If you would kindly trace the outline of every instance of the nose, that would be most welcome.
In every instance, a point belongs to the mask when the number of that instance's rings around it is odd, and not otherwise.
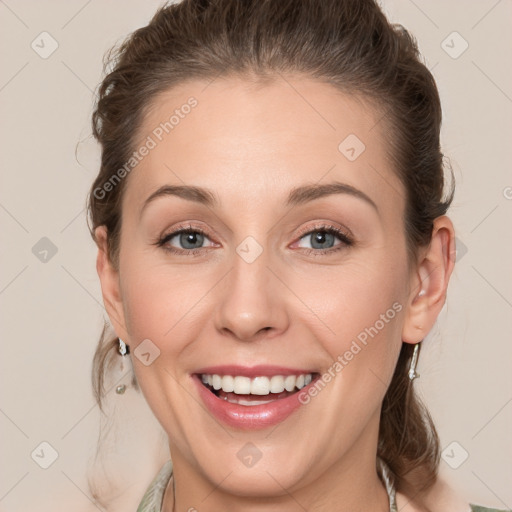
[[[215,325],[219,332],[240,341],[254,341],[263,337],[274,337],[283,333],[289,326],[289,314],[287,302],[287,289],[280,280],[275,277],[276,269],[269,269],[269,259],[265,251],[254,261],[248,262],[235,253],[233,260],[233,266],[225,278],[219,291],[219,299],[215,317]]]

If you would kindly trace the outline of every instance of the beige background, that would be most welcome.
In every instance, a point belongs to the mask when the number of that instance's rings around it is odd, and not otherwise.
[[[147,23],[160,2],[80,0],[43,1],[1,0],[0,5],[0,115],[1,163],[0,220],[3,235],[0,283],[1,323],[1,370],[0,427],[1,434],[0,511],[16,511],[94,510],[86,480],[87,465],[93,461],[100,419],[90,388],[90,364],[104,315],[95,267],[95,249],[85,226],[85,196],[98,168],[99,151],[89,135],[93,93],[101,77],[103,52],[134,29]],[[445,453],[441,471],[470,502],[512,509],[512,417],[511,326],[512,288],[510,279],[512,206],[511,145],[512,103],[511,38],[512,2],[508,0],[456,1],[394,0],[383,3],[389,15],[412,31],[439,85],[444,111],[443,146],[453,165],[458,187],[451,215],[458,231],[459,259],[450,287],[448,302],[434,332],[426,340],[419,364],[420,379],[416,382],[437,423]],[[117,502],[117,510],[133,510],[150,480],[167,456],[159,427],[139,394],[129,390],[124,396],[110,395],[109,412],[115,410],[117,421],[110,429],[109,438],[118,440],[105,454],[107,461],[97,475],[129,486]],[[32,252],[41,237],[49,238],[58,251],[44,263]],[[51,41],[40,33],[46,30],[58,44],[57,50],[45,60],[31,48],[32,40],[49,50]],[[46,440],[59,456],[47,470],[38,465],[51,461],[51,448],[39,445]],[[451,58],[463,48],[464,40],[470,45],[458,58]],[[466,451],[469,457],[460,465]]]

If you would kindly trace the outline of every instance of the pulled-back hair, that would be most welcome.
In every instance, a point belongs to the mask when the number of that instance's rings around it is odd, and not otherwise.
[[[97,193],[130,158],[146,113],[158,94],[189,80],[236,76],[253,82],[270,83],[282,75],[293,74],[327,83],[346,93],[366,99],[374,106],[389,147],[391,163],[405,190],[404,228],[410,262],[420,248],[430,243],[434,219],[447,211],[453,197],[453,190],[444,198],[443,155],[440,148],[441,104],[433,76],[421,60],[415,40],[402,26],[390,24],[375,0],[185,0],[160,7],[148,25],[137,30],[106,55],[105,72],[92,120],[93,134],[101,146],[101,168],[88,197],[90,228],[93,239],[95,228],[104,224],[108,232],[108,252],[113,265],[117,268],[121,222],[121,203],[126,179],[103,195]],[[403,343],[395,371],[382,404],[377,455],[389,465],[397,490],[411,496],[421,496],[436,480],[440,452],[438,436],[430,415],[415,393],[406,371],[415,345]],[[105,328],[96,351],[93,367],[94,390],[100,407],[104,390],[103,380],[118,346],[118,339]]]

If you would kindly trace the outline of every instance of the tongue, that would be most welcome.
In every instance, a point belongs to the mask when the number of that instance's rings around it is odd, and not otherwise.
[[[240,399],[247,401],[270,401],[288,397],[295,393],[293,392],[284,391],[280,393],[271,393],[267,395],[240,394],[236,394],[233,392],[224,392],[222,389],[217,392],[219,398],[226,399],[229,401],[236,401]]]

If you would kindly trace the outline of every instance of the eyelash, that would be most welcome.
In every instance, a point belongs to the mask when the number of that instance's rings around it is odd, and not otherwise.
[[[174,237],[183,233],[198,233],[207,237],[208,237],[208,234],[200,228],[196,228],[191,225],[187,225],[189,226],[180,227],[174,231],[162,236],[156,243],[156,245],[173,254],[182,255],[185,253],[188,256],[196,256],[200,254],[205,248],[199,248],[187,250],[185,249],[177,249],[171,246],[166,246],[166,243],[170,241]]]
[[[321,256],[332,254],[341,250],[354,244],[353,238],[347,233],[339,228],[336,227],[329,224],[318,224],[311,227],[311,226],[299,231],[298,240],[302,239],[305,235],[309,235],[316,232],[322,232],[335,235],[340,239],[341,243],[329,249],[316,249],[302,248],[306,255]]]
[[[300,231],[297,239],[301,239],[306,235],[318,232],[322,232],[334,235],[338,237],[341,243],[329,249],[317,249],[301,248],[307,255],[320,256],[334,253],[346,247],[351,247],[354,243],[352,237],[340,229],[334,226],[326,224],[319,224]],[[166,246],[167,242],[176,236],[185,233],[197,233],[202,235],[208,237],[207,233],[201,229],[188,225],[179,228],[159,238],[155,244],[156,245],[173,254],[183,255],[184,253],[188,256],[197,256],[206,248],[186,249],[177,249],[171,246]]]

